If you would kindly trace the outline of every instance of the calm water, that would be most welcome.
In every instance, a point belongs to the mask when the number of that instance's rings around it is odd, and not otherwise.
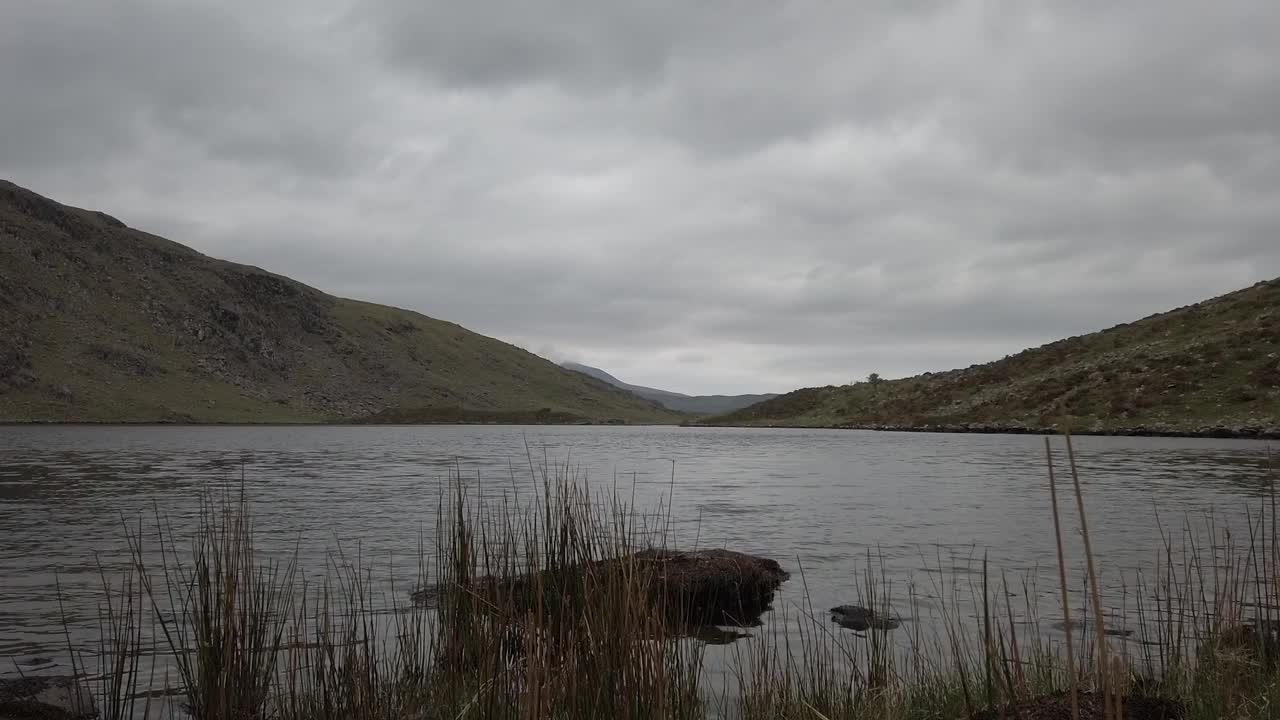
[[[302,564],[310,573],[323,572],[326,552],[339,545],[405,586],[412,581],[418,537],[430,534],[441,487],[455,470],[491,495],[530,487],[528,455],[577,467],[594,485],[615,485],[644,508],[673,493],[679,545],[719,546],[776,558],[795,574],[778,603],[798,601],[801,567],[815,608],[852,601],[871,552],[900,592],[913,583],[925,606],[938,581],[971,576],[985,550],[994,568],[1037,577],[1043,602],[1054,608],[1054,550],[1042,437],[908,434],[834,431],[596,427],[444,427],[218,428],[138,427],[0,428],[0,658],[63,657],[65,641],[54,581],[61,583],[75,638],[91,638],[100,585],[97,567],[117,568],[127,552],[121,522],[151,524],[156,513],[169,520],[179,535],[190,528],[206,487],[245,482],[267,548],[300,548]],[[1092,535],[1102,562],[1115,573],[1152,564],[1159,542],[1157,516],[1168,526],[1212,510],[1223,526],[1241,526],[1245,506],[1266,490],[1269,476],[1266,444],[1249,441],[1083,438],[1077,441]],[[1073,535],[1070,550],[1077,566],[1080,555]]]

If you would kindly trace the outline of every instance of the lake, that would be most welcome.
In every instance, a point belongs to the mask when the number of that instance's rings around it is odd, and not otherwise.
[[[110,574],[128,558],[122,522],[154,529],[157,514],[180,536],[192,528],[207,488],[244,486],[253,506],[262,548],[280,554],[298,550],[301,567],[312,577],[324,573],[327,552],[338,546],[405,592],[387,602],[404,603],[415,575],[418,541],[433,531],[437,505],[452,473],[460,473],[469,488],[492,497],[533,490],[529,464],[567,464],[596,488],[615,488],[645,510],[669,496],[674,511],[672,531],[679,546],[722,547],[775,558],[793,573],[774,607],[796,607],[806,586],[814,608],[852,602],[869,562],[893,584],[896,609],[910,587],[926,609],[940,582],[971,581],[986,552],[992,568],[1032,579],[1043,608],[1057,609],[1056,567],[1043,438],[1029,436],[914,434],[859,431],[656,427],[346,426],[342,427],[0,427],[0,658],[49,657],[36,671],[65,672],[64,614],[78,643],[93,638],[100,593],[99,562]],[[1092,539],[1110,591],[1139,568],[1152,566],[1161,546],[1159,527],[1174,530],[1211,512],[1219,527],[1246,533],[1244,514],[1271,487],[1267,444],[1256,441],[1083,437],[1076,441]],[[1082,564],[1073,495],[1065,495],[1067,547],[1073,577],[1080,577]],[[0,674],[14,672],[14,663],[6,660]]]

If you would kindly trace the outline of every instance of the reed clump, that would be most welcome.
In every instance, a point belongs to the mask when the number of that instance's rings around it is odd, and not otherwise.
[[[811,608],[801,608],[791,632],[752,639],[752,649],[741,653],[740,717],[751,719],[807,717],[850,720],[947,718],[1056,720],[1280,718],[1280,598],[1280,544],[1277,540],[1274,488],[1258,499],[1246,520],[1247,536],[1217,525],[1211,513],[1198,523],[1189,518],[1177,531],[1161,530],[1160,553],[1132,584],[1106,585],[1101,579],[1107,568],[1091,551],[1083,492],[1073,450],[1067,437],[1065,472],[1056,473],[1051,452],[1048,491],[1052,527],[1079,526],[1086,559],[1084,587],[1070,586],[1059,533],[1060,606],[1042,609],[1034,600],[1038,593],[1024,584],[1011,593],[1007,577],[993,577],[984,559],[974,582],[934,587],[932,596],[941,599],[940,622],[930,630],[887,631],[870,628],[861,635],[834,632]],[[888,615],[888,587],[869,556],[860,603]],[[907,597],[908,615],[916,614],[916,597]],[[1082,608],[1068,604],[1072,594],[1084,598]],[[1074,523],[1065,507],[1070,503],[1079,514]],[[1058,488],[1059,474],[1067,475],[1071,484]],[[1059,506],[1059,492],[1074,501]],[[1046,632],[1056,626],[1063,635]]]
[[[144,646],[137,615],[139,602],[148,605],[157,624],[154,639],[171,655],[184,714],[201,720],[262,719],[402,720],[406,718],[589,718],[703,717],[700,644],[686,641],[683,596],[663,591],[661,566],[673,557],[665,545],[664,516],[637,514],[616,499],[600,500],[566,471],[543,472],[537,493],[523,503],[511,494],[488,501],[473,496],[458,477],[437,508],[437,532],[421,544],[418,563],[419,586],[431,588],[431,603],[406,603],[410,588],[387,587],[357,561],[335,551],[320,582],[304,580],[294,558],[271,558],[256,546],[251,505],[243,493],[207,498],[189,547],[167,525],[153,537],[129,531],[133,560],[127,605],[118,590],[110,596],[104,633],[115,647],[131,641],[133,650],[115,663],[110,696],[137,696],[145,683],[134,665]],[[103,714],[114,717],[159,716],[161,710],[110,700]],[[143,547],[148,540],[160,544],[159,561]],[[116,686],[131,682],[131,694]]]
[[[241,493],[209,499],[188,545],[169,527],[153,536],[132,530],[133,568],[107,595],[100,707],[105,718],[152,717],[177,712],[204,720],[381,720],[483,718],[806,718],[840,720],[955,718],[1260,718],[1280,716],[1280,559],[1274,491],[1261,497],[1245,528],[1198,527],[1189,519],[1176,530],[1162,530],[1161,551],[1131,584],[1107,585],[1104,559],[1091,557],[1084,587],[1070,587],[1063,559],[1059,607],[1039,608],[1033,579],[1011,579],[990,569],[984,559],[971,581],[936,580],[931,592],[937,623],[921,624],[917,587],[893,587],[882,560],[869,552],[857,586],[856,607],[882,618],[908,618],[849,633],[810,605],[801,557],[796,561],[791,598],[727,652],[730,681],[719,687],[707,681],[707,644],[695,638],[700,623],[745,625],[766,608],[787,573],[779,564],[721,551],[679,554],[672,546],[670,508],[643,514],[611,492],[601,497],[563,467],[533,473],[534,487],[495,493],[455,478],[436,508],[436,530],[418,549],[418,603],[405,602],[415,588],[390,586],[357,559],[334,552],[321,580],[302,573],[292,556],[272,557],[256,545],[251,505]],[[1085,527],[1083,491],[1071,452],[1065,469],[1052,475],[1054,501],[1044,523]],[[171,656],[181,710],[136,701],[158,677],[140,670],[139,656]],[[694,582],[689,562],[727,563],[722,583]],[[1070,630],[1066,638],[1048,631],[1055,622]],[[160,544],[159,562],[144,547],[148,542]],[[1085,599],[1081,607],[1068,606],[1070,595]]]

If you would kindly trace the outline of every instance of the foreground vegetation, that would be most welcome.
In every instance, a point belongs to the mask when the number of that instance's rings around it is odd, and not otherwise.
[[[732,683],[722,688],[707,682],[705,647],[648,565],[670,538],[670,509],[641,514],[616,495],[598,496],[565,472],[542,471],[532,501],[506,494],[481,498],[459,480],[437,509],[439,529],[419,553],[419,604],[402,606],[411,588],[390,588],[394,612],[368,572],[338,553],[324,582],[309,582],[291,560],[259,552],[249,506],[241,496],[208,503],[189,549],[169,528],[156,534],[132,530],[133,570],[120,578],[105,578],[101,643],[91,668],[102,715],[108,719],[165,715],[143,690],[165,682],[143,667],[143,658],[172,652],[183,707],[197,720],[247,719],[572,718],[918,719],[933,718],[1260,718],[1280,716],[1280,647],[1275,630],[1280,619],[1280,546],[1274,492],[1260,502],[1244,533],[1213,529],[1207,546],[1195,532],[1161,538],[1164,553],[1118,598],[1089,553],[1085,609],[1069,603],[1062,539],[1078,517],[1087,551],[1089,534],[1073,457],[1068,468],[1049,469],[1054,511],[1044,523],[1058,537],[1063,606],[1039,609],[1027,587],[985,568],[972,585],[944,588],[939,626],[908,623],[896,630],[839,631],[805,599],[802,566],[793,581],[802,600],[779,605],[771,623],[730,647]],[[895,597],[870,557],[857,601],[884,616],[916,599]],[[1133,637],[1112,637],[1110,607],[1125,606]],[[1067,606],[1066,640],[1051,640],[1037,628],[1062,619]],[[143,548],[160,538],[160,553]]]
[[[744,409],[709,419],[707,424],[882,427],[907,429],[1100,432],[1110,434],[1188,434],[1280,437],[1280,282],[1280,278],[1211,300],[1088,335],[1066,339],[982,365],[902,379],[802,389]]]
[[[402,409],[429,419],[439,414],[534,413],[543,408],[591,421],[676,422],[677,414],[623,390],[563,368],[512,345],[415,312],[335,297],[271,272],[210,258],[182,245],[128,227],[106,214],[68,207],[0,179],[0,353],[0,422],[308,422],[357,420],[382,411]]]

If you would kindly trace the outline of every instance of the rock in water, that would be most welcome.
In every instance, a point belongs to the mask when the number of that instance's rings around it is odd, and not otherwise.
[[[1217,651],[1226,651],[1232,653],[1239,653],[1248,658],[1274,658],[1280,655],[1280,632],[1274,629],[1274,625],[1263,619],[1260,623],[1248,622],[1223,628],[1211,635],[1201,644],[1200,653],[1211,653]]]
[[[690,629],[689,636],[707,645],[728,645],[745,638],[752,637],[749,633],[733,628],[725,628],[717,626],[703,626]]]
[[[1131,629],[1122,628],[1105,625],[1103,627],[1103,634],[1107,636],[1118,637],[1131,637],[1135,632]],[[1089,620],[1072,621],[1072,627],[1075,631],[1092,633],[1095,632],[1093,622]],[[1062,620],[1050,626],[1054,629],[1060,631],[1065,631],[1065,624]]]
[[[1029,720],[1054,720],[1071,718],[1070,699],[1066,692],[1057,692],[1015,704],[999,708],[990,708],[978,711],[971,716],[971,720],[996,720],[1022,718]],[[1131,695],[1121,699],[1123,720],[1182,720],[1187,717],[1187,709],[1182,703],[1166,698]],[[1093,692],[1082,692],[1078,698],[1079,720],[1104,720],[1107,716],[1101,696]]]
[[[653,549],[639,552],[619,562],[633,561],[643,570],[651,572],[656,585],[663,592],[665,605],[685,622],[695,625],[747,626],[757,624],[761,615],[771,607],[774,595],[780,584],[790,577],[775,560],[727,550],[716,549],[691,552]]]
[[[7,720],[78,720],[96,717],[97,712],[90,690],[75,678],[71,677],[30,676],[9,680],[0,679],[0,718]]]
[[[438,608],[441,594],[441,586],[432,584],[422,586],[415,590],[411,594],[411,599],[416,606],[428,609],[434,609]]]
[[[771,607],[775,592],[790,576],[775,560],[722,549],[687,551],[650,549],[581,567],[562,569],[556,581],[539,582],[537,575],[477,578],[469,582],[466,592],[483,597],[494,596],[507,603],[532,604],[547,590],[562,586],[565,577],[574,575],[585,576],[615,572],[635,573],[647,577],[653,601],[667,612],[673,621],[695,628],[706,626],[731,626],[742,627],[758,625],[760,616]],[[417,589],[410,595],[415,604],[429,608],[437,607],[450,590],[443,585],[427,585]]]
[[[869,629],[884,630],[891,630],[900,627],[901,621],[896,618],[881,615],[873,610],[864,607],[852,605],[841,605],[831,609],[832,621],[845,628],[861,632]]]

